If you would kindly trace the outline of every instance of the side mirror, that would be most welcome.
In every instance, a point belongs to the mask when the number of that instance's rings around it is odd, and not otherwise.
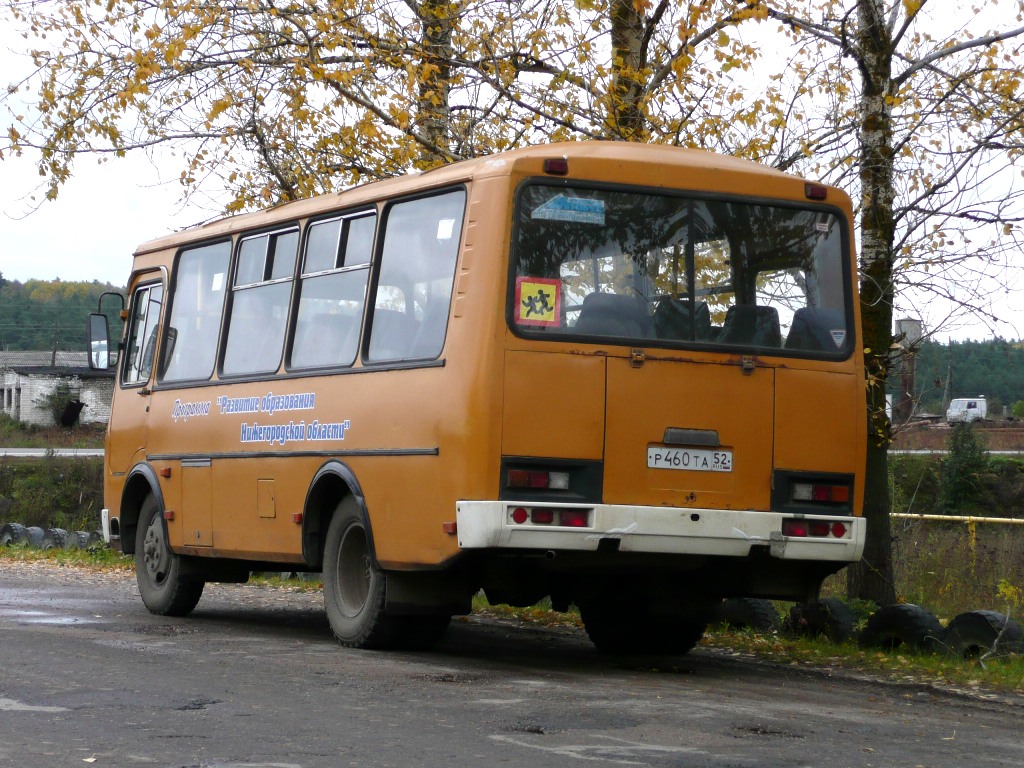
[[[106,370],[110,367],[109,338],[109,329],[107,316],[97,313],[90,313],[88,323],[87,332],[89,351],[89,368],[97,370]]]

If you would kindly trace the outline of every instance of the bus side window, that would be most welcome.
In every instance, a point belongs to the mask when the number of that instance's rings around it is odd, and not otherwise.
[[[171,314],[169,325],[177,334],[173,349],[164,350],[163,382],[206,379],[212,374],[216,355],[218,333],[225,294],[227,272],[231,249],[230,242],[225,242],[184,250],[178,257],[171,296]]]
[[[299,238],[297,229],[245,239],[241,242],[233,287],[222,371],[226,375],[236,375],[274,372],[279,366],[283,350],[291,288]]]
[[[363,212],[350,217],[335,218],[313,223],[307,231],[305,256],[300,279],[297,315],[289,369],[300,369],[348,366],[354,362],[357,353],[360,325],[363,312],[376,223],[376,214]]]
[[[153,284],[140,287],[135,291],[131,313],[131,322],[126,340],[127,355],[121,378],[122,384],[140,384],[148,381],[152,370],[163,292],[163,285]]]
[[[386,362],[413,359],[436,359],[444,345],[465,205],[465,191],[458,190],[438,195],[394,204],[387,210],[378,282],[374,302],[367,350],[369,362]]]

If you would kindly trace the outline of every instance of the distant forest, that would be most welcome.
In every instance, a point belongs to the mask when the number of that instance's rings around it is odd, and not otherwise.
[[[948,345],[926,340],[917,351],[915,370],[915,390],[923,411],[943,413],[943,398],[985,395],[989,401],[989,416],[999,417],[1003,407],[1024,399],[1024,342],[997,340],[952,342]],[[0,350],[21,351],[84,351],[87,315],[96,310],[99,296],[106,291],[124,292],[124,288],[105,283],[30,280],[24,283],[5,280],[0,272]],[[889,391],[895,393],[899,388],[898,362],[889,379]]]
[[[986,341],[951,341],[949,345],[925,340],[916,355],[915,370],[915,389],[920,405],[918,410],[938,414],[944,414],[943,398],[987,396],[989,418],[1000,418],[1004,405],[1008,407],[1024,399],[1024,342],[997,339]],[[899,388],[899,368],[897,363],[888,382],[889,391],[894,394]]]
[[[0,351],[86,351],[86,328],[88,313],[97,311],[99,296],[106,291],[124,293],[124,288],[101,282],[75,282],[31,280],[23,282],[6,280],[0,272]]]

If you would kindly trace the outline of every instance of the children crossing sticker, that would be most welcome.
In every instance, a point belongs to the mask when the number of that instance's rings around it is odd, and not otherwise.
[[[516,284],[516,297],[515,320],[517,325],[556,327],[560,325],[561,309],[561,280],[549,278],[518,277]]]

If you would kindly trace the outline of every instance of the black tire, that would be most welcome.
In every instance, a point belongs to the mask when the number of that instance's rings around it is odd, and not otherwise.
[[[67,549],[84,549],[88,547],[90,542],[90,533],[83,531],[73,531],[68,533],[65,545]]]
[[[707,628],[707,622],[693,616],[683,615],[652,615],[631,611],[615,610],[605,605],[592,605],[581,608],[581,614],[587,634],[600,653],[615,656],[672,655],[685,655],[697,645]]]
[[[792,607],[783,628],[787,634],[810,637],[823,637],[833,643],[839,644],[853,638],[856,622],[854,614],[842,601],[836,598],[825,598],[809,604],[797,604]]]
[[[46,550],[53,549],[65,549],[68,534],[66,530],[58,528],[51,528],[46,530],[42,543],[42,549]]]
[[[18,523],[8,523],[0,527],[0,546],[22,545],[28,543],[28,537],[25,527]]]
[[[40,527],[36,526],[25,527],[25,531],[27,538],[27,542],[29,546],[38,548],[43,546],[43,540],[46,532]]]
[[[323,590],[326,613],[334,635],[343,646],[357,648],[391,648],[420,649],[430,647],[438,641],[446,630],[450,621],[450,615],[402,616],[387,615],[385,608],[387,573],[376,564],[370,546],[370,536],[354,498],[348,497],[339,503],[328,527],[325,542],[323,576]]]
[[[137,582],[143,602],[151,613],[168,616],[184,616],[191,612],[200,600],[205,584],[203,580],[187,579],[181,577],[181,558],[169,549],[165,524],[160,506],[153,495],[149,495],[142,504],[136,535],[135,557]]]
[[[857,641],[862,648],[877,648],[891,650],[902,647],[909,648],[922,653],[934,653],[940,649],[943,642],[944,630],[938,619],[928,610],[913,604],[897,604],[883,607],[871,614]]]
[[[1019,624],[1015,621],[998,612],[986,610],[963,612],[950,621],[945,630],[943,641],[947,653],[958,658],[975,658],[990,652],[1000,655],[1022,652],[1024,644],[1024,634]]]
[[[748,629],[757,632],[770,632],[779,630],[781,622],[779,614],[772,602],[768,600],[755,598],[732,598],[723,601],[717,611],[717,620],[733,629]]]

